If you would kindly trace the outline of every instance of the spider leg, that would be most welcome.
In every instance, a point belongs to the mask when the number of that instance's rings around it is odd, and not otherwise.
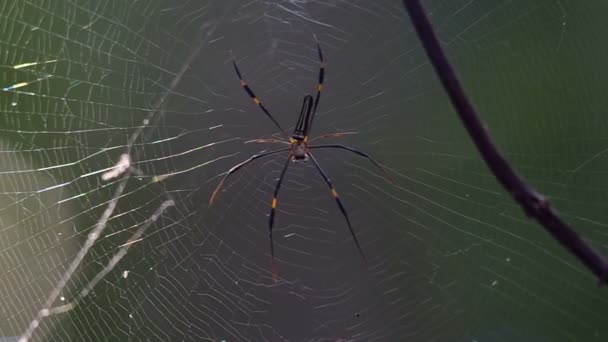
[[[388,171],[372,158],[368,154],[347,146],[338,144],[333,144],[331,145],[321,145],[309,146],[308,149],[328,148],[343,149],[354,153],[367,159],[383,172],[384,176],[392,183],[394,183],[393,179],[388,172]]]
[[[307,155],[313,162],[319,172],[329,187],[332,197],[334,197],[339,208],[344,218],[347,223],[349,231],[352,236],[358,250],[363,260],[367,263],[367,259],[361,247],[357,237],[351,223],[350,219],[346,210],[336,190],[328,176],[314,157],[309,151]]]
[[[253,155],[253,156],[246,160],[232,167],[224,176],[213,192],[210,198],[209,203],[210,207],[213,204],[214,200],[222,186],[229,176],[236,172],[241,168],[253,161],[260,158],[264,157],[281,152],[288,151],[291,149],[289,147],[284,149],[274,150]]]
[[[275,259],[274,255],[273,232],[273,228],[276,208],[278,203],[277,198],[281,185],[289,165],[293,158],[293,154],[290,154],[282,170],[275,187],[271,204],[271,209],[269,217],[269,232],[270,246],[270,250],[272,265],[272,276],[275,283],[277,282],[277,277],[278,273]]]
[[[317,90],[311,116],[305,127],[304,134],[305,136],[309,136],[312,128],[313,123],[317,108],[319,103],[322,90],[323,90],[325,74],[325,66],[326,66],[320,44],[315,34],[314,39],[315,37],[317,49],[320,64],[318,78],[318,83],[316,89]]]
[[[322,136],[318,136],[308,141],[310,143],[317,140],[335,137],[340,137],[348,135],[358,134],[358,132],[353,132],[339,132],[321,135]]]
[[[290,145],[292,144],[288,142],[278,139],[270,138],[272,139],[261,138],[263,139],[257,139],[249,140],[244,142],[245,144],[252,143],[278,143]]]
[[[247,83],[243,78],[241,73],[233,56],[232,62],[236,73],[240,81],[241,87],[245,90],[252,100],[267,116],[275,125],[281,132],[285,137],[289,137],[285,131],[274,117],[270,113],[265,107],[260,100],[254,93]]]

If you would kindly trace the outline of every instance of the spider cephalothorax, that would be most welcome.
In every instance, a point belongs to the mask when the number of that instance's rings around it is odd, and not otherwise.
[[[366,260],[365,256],[352,226],[347,212],[333,184],[310,150],[323,148],[348,150],[369,160],[383,172],[386,178],[392,181],[385,169],[365,153],[347,146],[337,144],[325,145],[308,145],[315,140],[354,134],[354,132],[343,132],[326,134],[309,140],[310,133],[323,86],[325,65],[321,48],[317,42],[317,50],[320,63],[316,96],[313,102],[313,97],[309,95],[304,96],[300,115],[290,138],[278,122],[265,107],[243,78],[234,59],[233,65],[241,85],[254,102],[268,117],[280,131],[285,139],[256,139],[249,142],[268,143],[276,143],[289,145],[289,147],[256,154],[231,168],[222,179],[214,191],[210,199],[210,205],[212,204],[223,184],[229,176],[254,160],[282,152],[288,152],[288,156],[277,182],[273,194],[269,219],[270,252],[272,261],[272,274],[275,281],[277,273],[274,255],[273,232],[275,213],[278,203],[277,196],[288,167],[291,162],[303,162],[311,160],[330,189],[330,194],[335,200],[348,226],[351,235],[362,258]]]
[[[290,139],[291,144],[291,148],[290,152],[293,156],[293,160],[294,162],[301,161],[307,161],[308,159],[307,154],[309,153],[307,143],[305,140],[300,140]]]

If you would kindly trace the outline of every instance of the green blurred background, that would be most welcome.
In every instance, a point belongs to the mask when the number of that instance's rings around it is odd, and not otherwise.
[[[127,184],[102,234],[52,306],[75,303],[75,309],[43,319],[31,340],[43,341],[604,341],[608,333],[608,295],[594,277],[522,212],[501,189],[478,156],[434,74],[399,1],[132,1],[18,1],[0,3],[0,83],[0,204],[0,335],[10,337],[23,333],[80,250],[122,182]],[[457,1],[423,2],[471,98],[500,148],[523,176],[549,198],[560,214],[599,250],[608,255],[607,174],[608,144],[603,80],[608,80],[605,15],[608,5],[605,1]],[[281,280],[275,285],[270,276],[267,223],[270,196],[285,156],[261,161],[235,175],[212,208],[206,203],[222,172],[256,152],[274,145],[244,144],[249,139],[272,136],[277,131],[241,90],[229,60],[232,51],[250,85],[283,126],[292,128],[304,95],[313,91],[318,69],[313,34],[318,37],[327,59],[327,82],[312,135],[343,131],[359,132],[338,141],[366,151],[391,170],[396,182],[390,185],[368,162],[338,151],[318,151],[317,157],[334,181],[346,204],[370,263],[362,265],[343,220],[311,164],[291,166],[281,194],[275,235]],[[85,298],[79,295],[165,200],[175,201]],[[105,181],[100,178],[125,153],[130,154],[134,170],[130,177]],[[32,83],[16,89],[7,89],[22,82]]]

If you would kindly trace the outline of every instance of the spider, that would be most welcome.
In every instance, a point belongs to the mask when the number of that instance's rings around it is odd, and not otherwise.
[[[317,49],[320,65],[315,99],[309,94],[304,97],[300,113],[291,137],[286,132],[257,97],[244,79],[234,59],[232,61],[234,69],[240,81],[241,86],[253,101],[277,127],[285,139],[256,139],[248,142],[269,143],[277,143],[289,145],[289,147],[255,154],[248,159],[232,167],[226,173],[211,195],[209,205],[211,206],[228,177],[255,160],[283,152],[287,152],[287,159],[282,169],[273,193],[269,218],[269,234],[273,281],[277,281],[277,269],[274,252],[273,235],[273,228],[275,220],[275,212],[278,204],[277,197],[288,168],[291,162],[303,162],[311,160],[330,190],[330,194],[335,200],[345,220],[358,251],[364,262],[367,260],[352,226],[348,213],[331,180],[311,152],[312,149],[339,149],[346,150],[365,158],[379,168],[387,179],[392,182],[392,179],[386,170],[366,153],[344,145],[338,144],[310,145],[312,141],[326,138],[344,136],[356,132],[341,132],[322,135],[309,141],[310,133],[324,84],[325,70],[325,63],[320,45],[317,40]]]

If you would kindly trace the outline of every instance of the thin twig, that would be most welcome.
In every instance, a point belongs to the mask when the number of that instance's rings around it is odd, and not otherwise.
[[[431,62],[461,120],[487,165],[501,184],[512,196],[516,202],[520,205],[527,215],[537,220],[548,232],[592,271],[599,279],[600,284],[605,284],[608,280],[608,264],[604,257],[579,236],[577,232],[561,219],[551,206],[546,198],[525,182],[512,168],[492,140],[464,91],[456,74],[446,57],[419,0],[403,0],[404,5]]]

